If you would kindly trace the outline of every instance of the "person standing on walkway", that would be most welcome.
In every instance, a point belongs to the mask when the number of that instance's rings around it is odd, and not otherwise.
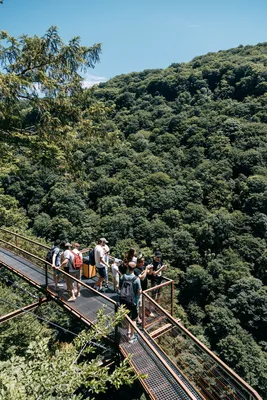
[[[102,290],[102,284],[106,277],[106,266],[108,269],[108,264],[106,263],[104,258],[105,256],[104,246],[109,242],[104,238],[100,238],[94,250],[95,260],[98,273],[98,280],[95,284],[93,288],[99,291]]]
[[[147,269],[145,266],[145,260],[143,256],[137,258],[137,264],[135,270],[134,268],[134,273],[140,280],[141,284],[142,292],[146,290],[148,286],[147,277]],[[137,321],[139,324],[142,323],[142,295],[139,296],[139,301],[137,309],[138,309],[138,319]]]
[[[54,243],[53,247],[52,256],[52,262],[51,262],[53,269],[53,274],[55,285],[55,289],[57,290],[60,277],[62,276],[62,274],[59,268],[61,263],[61,257],[60,244],[61,242],[58,238]]]
[[[105,267],[106,271],[106,275],[104,283],[104,285],[107,289],[108,287],[108,272],[109,254],[110,250],[107,244],[106,244],[103,246],[104,250],[104,260],[107,266]]]
[[[113,290],[118,293],[119,289],[119,281],[120,277],[119,266],[121,260],[115,258],[111,266],[113,281]]]
[[[130,248],[128,252],[124,254],[123,261],[119,266],[119,270],[121,275],[125,274],[127,271],[129,262],[133,262],[136,263],[137,261],[136,253],[136,249],[134,248]]]
[[[69,242],[67,242],[64,247],[65,249],[63,255],[63,261],[60,267],[61,269],[63,266],[64,271],[69,274],[73,264],[74,256],[71,250],[72,246]],[[68,300],[69,301],[75,301],[76,298],[73,290],[72,283],[69,277],[65,275],[65,279],[68,292],[72,295],[71,296]]]
[[[74,258],[73,263],[69,271],[70,275],[74,276],[77,279],[81,280],[82,272],[83,259],[82,254],[79,249],[80,249],[80,245],[78,243],[74,243],[72,253],[74,254]],[[73,297],[73,293],[75,298],[75,293],[74,289],[75,283],[76,282],[77,286],[77,290],[76,295],[78,297],[80,297],[80,283],[73,281],[72,282],[72,295]],[[80,268],[76,268],[78,267],[74,265],[75,263],[75,256],[76,254],[79,258]]]
[[[134,327],[136,326],[136,321],[138,317],[138,312],[137,308],[138,306],[139,298],[142,292],[140,280],[134,273],[134,269],[136,268],[136,264],[133,262],[128,262],[128,269],[127,273],[122,275],[120,279],[120,304],[125,306],[130,311],[129,316],[133,323],[134,324],[128,324],[127,332],[128,340],[130,344],[137,340],[137,336],[135,335],[135,331]]]
[[[167,269],[167,265],[162,263],[162,255],[161,251],[157,250],[154,254],[152,263],[147,267],[148,271],[148,280],[150,277],[151,283],[151,287],[155,287],[161,284],[163,277],[161,273]],[[156,302],[160,302],[161,288],[155,288],[152,292],[152,297]],[[150,311],[150,316],[154,317],[154,312]]]

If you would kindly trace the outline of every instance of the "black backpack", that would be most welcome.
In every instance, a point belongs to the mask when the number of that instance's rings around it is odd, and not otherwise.
[[[54,251],[56,247],[56,246],[53,245],[49,250],[47,253],[46,257],[46,261],[52,264],[52,260]]]
[[[95,259],[95,253],[94,249],[90,251],[88,260],[89,264],[89,265],[94,266],[96,264]]]
[[[124,279],[125,274],[124,276],[123,274],[122,281],[122,285],[120,289],[120,297],[119,295],[120,300],[120,304],[125,304],[125,305],[130,307],[134,306],[135,302],[135,296],[133,284],[137,278],[135,275],[131,280],[128,280]]]

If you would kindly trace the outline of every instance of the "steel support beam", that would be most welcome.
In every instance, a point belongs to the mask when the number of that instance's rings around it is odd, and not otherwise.
[[[12,312],[7,314],[0,317],[0,323],[4,322],[8,320],[12,319],[17,316],[23,313],[31,310],[48,301],[48,299],[47,298],[43,298],[36,302],[35,302],[24,307],[18,309]]]

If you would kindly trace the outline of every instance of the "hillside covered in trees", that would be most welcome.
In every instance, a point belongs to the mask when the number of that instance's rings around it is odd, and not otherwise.
[[[0,224],[43,238],[49,242],[57,238],[78,241],[84,245],[92,244],[98,236],[107,236],[113,254],[119,256],[132,245],[138,248],[149,258],[155,248],[160,248],[169,264],[168,273],[175,280],[177,288],[177,313],[191,330],[263,396],[267,394],[267,245],[267,42],[253,46],[245,46],[197,57],[188,63],[174,64],[163,70],[149,70],[118,76],[96,87],[84,90],[77,84],[78,76],[63,87],[49,80],[53,73],[59,77],[56,67],[57,59],[49,71],[27,69],[27,46],[10,58],[3,47],[0,55],[6,73],[0,73],[2,98],[0,109],[1,172],[0,177]],[[40,96],[29,83],[41,81],[44,95]],[[92,63],[97,62],[100,48],[91,48]],[[12,54],[14,47],[11,40],[8,54]],[[52,41],[56,34],[50,31]]]

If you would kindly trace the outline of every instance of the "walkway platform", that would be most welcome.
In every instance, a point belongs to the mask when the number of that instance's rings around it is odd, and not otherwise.
[[[147,374],[148,378],[140,380],[152,400],[197,400],[203,398],[186,379],[172,364],[166,355],[149,339],[148,335],[141,331],[137,327],[138,340],[131,344],[128,343],[125,327],[120,327],[120,341],[119,346],[122,353],[125,357],[132,353],[131,364],[137,373]],[[105,306],[105,314],[113,317],[115,310],[115,304],[118,299],[117,294],[112,292],[111,288],[102,294],[91,289],[95,282],[96,278],[82,280],[82,282],[89,287],[81,286],[81,296],[77,298],[75,302],[68,302],[69,295],[66,289],[65,284],[57,290],[55,288],[52,274],[48,272],[48,277],[47,281],[48,285],[46,291],[46,271],[33,263],[7,249],[0,247],[0,264],[24,279],[31,284],[48,294],[72,313],[82,319],[89,326],[95,323],[97,319],[97,312]]]

